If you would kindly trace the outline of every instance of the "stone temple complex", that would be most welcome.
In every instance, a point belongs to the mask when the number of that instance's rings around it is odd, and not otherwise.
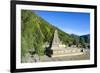
[[[67,47],[63,44],[62,43],[59,38],[58,36],[58,32],[59,31],[55,30],[53,39],[52,44],[50,50],[51,48],[52,52],[51,57],[55,57],[68,56],[81,55],[83,54],[82,49],[78,48],[71,47]]]

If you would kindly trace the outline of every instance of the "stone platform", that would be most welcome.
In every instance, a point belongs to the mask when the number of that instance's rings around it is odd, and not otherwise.
[[[71,48],[69,49],[66,48],[61,49],[53,50],[53,55],[52,53],[51,57],[58,57],[65,56],[69,56],[82,55],[83,53],[81,49],[72,48],[74,49]]]

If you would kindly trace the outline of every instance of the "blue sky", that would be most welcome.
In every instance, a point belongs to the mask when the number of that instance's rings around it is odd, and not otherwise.
[[[67,33],[79,35],[83,35],[91,33],[90,32],[90,14],[88,13],[84,13],[80,12],[82,13],[74,12],[62,12],[48,11],[35,11],[36,15],[37,14],[51,24],[59,28]]]

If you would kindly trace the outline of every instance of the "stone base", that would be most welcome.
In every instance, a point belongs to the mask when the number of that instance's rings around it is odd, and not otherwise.
[[[53,51],[53,55],[52,53],[51,57],[58,57],[65,56],[69,56],[82,55],[84,53],[80,51],[82,50],[81,49],[77,49],[73,48],[74,49],[61,49],[51,50]]]
[[[68,53],[64,54],[59,54],[53,55],[50,57],[60,57],[67,56],[71,56],[82,55],[84,53],[82,52],[78,53],[70,53],[66,54]]]

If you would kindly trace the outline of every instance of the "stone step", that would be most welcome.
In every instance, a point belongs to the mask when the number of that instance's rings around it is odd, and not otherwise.
[[[60,54],[55,54],[57,55],[54,54],[50,57],[58,57],[67,56],[71,56],[82,55],[84,53],[82,52],[78,53],[72,53]]]

